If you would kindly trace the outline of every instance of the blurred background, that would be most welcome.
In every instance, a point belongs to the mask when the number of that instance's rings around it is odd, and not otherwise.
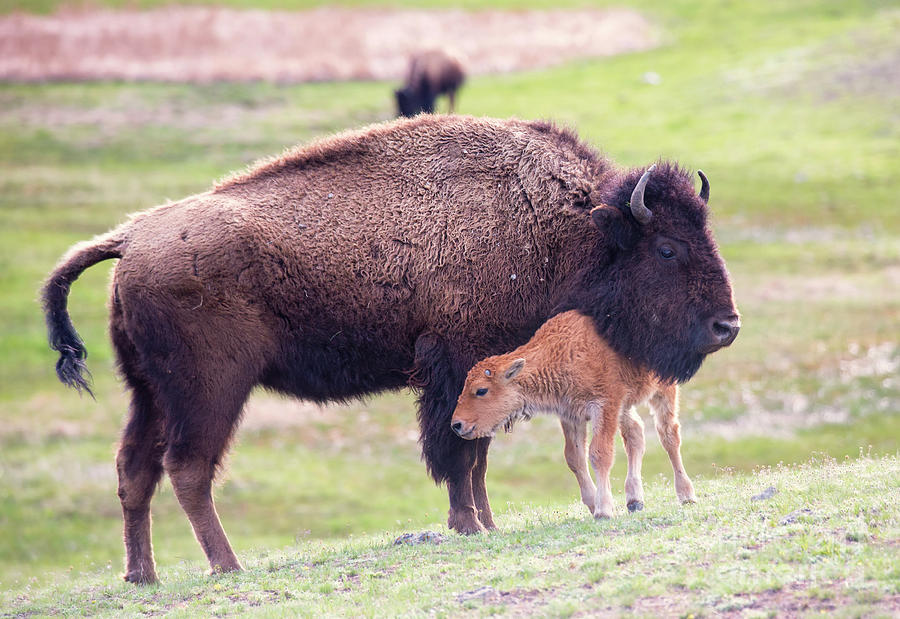
[[[455,94],[456,114],[556,119],[624,166],[644,165],[662,156],[705,171],[711,182],[712,223],[731,272],[744,325],[735,345],[711,357],[682,393],[685,466],[694,479],[806,460],[817,451],[841,458],[865,452],[896,453],[900,427],[900,7],[891,1],[654,0],[602,2],[519,0],[425,2],[347,1],[337,6],[306,0],[274,3],[228,0],[186,6],[155,0],[70,5],[50,0],[0,0],[0,587],[8,589],[84,571],[122,571],[121,520],[113,458],[126,400],[115,374],[106,328],[108,264],[88,271],[74,287],[69,302],[73,320],[88,345],[97,398],[80,397],[57,382],[36,297],[41,280],[70,245],[113,227],[130,213],[207,189],[216,178],[294,144],[398,115],[395,91],[423,86],[409,83],[410,56],[426,48],[450,49],[467,75]],[[219,512],[238,553],[254,548],[278,548],[300,538],[342,536],[393,528],[436,528],[446,521],[447,493],[431,483],[420,460],[413,395],[402,391],[342,407],[320,407],[259,392],[253,396],[217,492]],[[570,504],[578,490],[562,458],[562,437],[554,419],[540,418],[494,440],[488,482],[497,522],[519,504]],[[153,505],[155,551],[160,566],[184,560],[206,563],[166,481]],[[647,484],[671,484],[669,463],[650,430],[644,470]],[[621,509],[624,458],[620,447],[613,483]],[[438,95],[435,111],[447,112],[450,101]]]

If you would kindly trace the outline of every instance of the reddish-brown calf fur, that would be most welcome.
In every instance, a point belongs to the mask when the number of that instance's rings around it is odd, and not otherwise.
[[[626,498],[629,511],[643,509],[641,462],[644,450],[643,423],[632,407],[650,401],[659,437],[670,458],[675,474],[676,492],[681,502],[695,502],[694,490],[681,462],[678,411],[678,387],[637,366],[613,351],[598,334],[591,319],[575,311],[555,315],[539,329],[529,342],[509,353],[489,357],[476,364],[469,372],[450,425],[462,438],[471,439],[492,436],[500,426],[510,427],[517,418],[529,418],[538,412],[558,415],[565,437],[565,457],[579,484],[582,499],[595,517],[611,517],[613,509],[609,478],[614,456],[614,437],[619,421],[628,459]],[[589,447],[590,460],[598,480],[596,489],[587,468],[585,432],[589,421],[593,426],[593,438]]]

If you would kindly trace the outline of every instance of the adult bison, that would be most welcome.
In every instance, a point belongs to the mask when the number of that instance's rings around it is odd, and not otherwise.
[[[120,369],[131,392],[130,416],[116,457],[127,554],[126,581],[156,581],[150,538],[150,499],[164,470],[214,570],[241,569],[214,510],[210,485],[251,390],[256,385],[323,403],[411,385],[418,391],[422,449],[431,476],[449,487],[449,526],[464,534],[494,527],[485,486],[489,439],[465,441],[452,433],[449,422],[468,369],[479,359],[521,346],[550,315],[572,308],[589,314],[614,350],[669,380],[687,380],[707,354],[731,342],[740,325],[727,272],[707,226],[707,182],[696,196],[687,172],[663,162],[653,171],[619,170],[569,133],[542,122],[422,116],[339,135],[287,153],[218,184],[212,190],[146,211],[110,232],[74,247],[51,274],[42,292],[51,346],[61,354],[56,368],[63,383],[85,389],[85,347],[69,320],[66,301],[70,285],[84,269],[104,259],[119,258],[112,281],[110,330]]]
[[[437,96],[446,94],[449,100],[449,109],[452,114],[455,109],[455,100],[456,92],[464,82],[465,74],[462,64],[458,58],[443,50],[427,50],[413,55],[410,59],[403,89],[395,90],[398,115],[411,117],[422,112],[433,113]]]

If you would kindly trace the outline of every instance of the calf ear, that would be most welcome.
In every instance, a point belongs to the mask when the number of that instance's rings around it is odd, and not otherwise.
[[[619,249],[626,250],[632,247],[637,241],[635,229],[627,220],[621,210],[613,206],[602,204],[591,210],[591,217],[594,224],[606,235],[611,238]]]
[[[518,358],[509,365],[504,372],[504,379],[508,381],[513,379],[520,373],[524,366],[527,361],[523,358]]]

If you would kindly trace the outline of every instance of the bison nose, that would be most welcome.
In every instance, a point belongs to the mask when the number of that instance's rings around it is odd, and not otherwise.
[[[741,327],[740,318],[734,315],[726,317],[716,317],[711,319],[709,323],[709,330],[713,344],[717,348],[729,346],[736,338]]]

